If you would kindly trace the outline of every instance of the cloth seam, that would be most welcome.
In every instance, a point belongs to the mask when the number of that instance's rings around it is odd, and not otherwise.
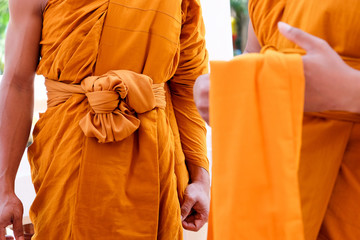
[[[104,27],[114,28],[130,32],[135,32],[144,33],[152,35],[157,36],[166,40],[176,45],[177,45],[179,44],[175,42],[162,35],[155,33],[147,31],[137,30],[135,30],[124,28],[119,27],[110,25],[105,25]]]
[[[168,16],[173,19],[180,24],[182,23],[173,16],[165,12],[154,9],[144,9],[135,7],[131,7],[123,4],[114,2],[109,2],[112,4],[113,4],[125,7],[126,8],[134,9],[142,11],[148,11],[148,12],[150,11],[160,13]]]

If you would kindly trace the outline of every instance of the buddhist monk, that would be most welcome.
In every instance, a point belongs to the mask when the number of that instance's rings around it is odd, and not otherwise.
[[[359,15],[360,3],[355,1],[297,1],[249,0],[250,20],[246,54],[229,62],[211,62],[211,74],[200,77],[195,84],[195,100],[201,114],[213,126],[213,176],[209,239],[302,239],[311,240],[315,239],[348,240],[360,239],[360,164],[359,160],[360,134],[360,107],[359,102],[360,82]]]
[[[5,227],[13,223],[16,240],[24,239],[22,232],[22,204],[14,193],[14,181],[19,163],[29,134],[33,110],[33,81],[35,72],[44,76],[48,94],[48,110],[42,114],[34,129],[33,136],[34,141],[28,151],[33,183],[37,194],[30,211],[30,216],[35,228],[34,240],[51,239],[108,239],[147,240],[154,239],[173,240],[182,239],[183,228],[195,231],[201,228],[208,218],[209,200],[209,177],[205,141],[206,129],[193,101],[193,84],[198,76],[207,72],[208,59],[204,38],[204,28],[199,0],[166,0],[143,1],[109,0],[10,0],[10,16],[6,41],[6,66],[0,89],[0,240],[5,239]]]

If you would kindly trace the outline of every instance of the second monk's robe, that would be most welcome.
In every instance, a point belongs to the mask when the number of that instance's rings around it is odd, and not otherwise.
[[[213,132],[213,168],[211,210],[209,222],[209,240],[263,239],[272,240],[282,239],[303,240],[299,186],[297,175],[300,153],[301,129],[304,95],[304,81],[301,58],[298,54],[287,55],[270,50],[263,54],[248,54],[240,56],[229,62],[211,62],[210,120]],[[236,103],[236,108],[230,103]]]
[[[30,211],[30,216],[35,228],[34,240],[51,239],[125,239],[129,240],[182,239],[180,207],[184,191],[189,181],[186,162],[208,169],[205,141],[206,130],[193,102],[192,89],[194,81],[199,75],[207,72],[207,55],[204,38],[204,29],[199,0],[144,1],[112,0],[49,0],[43,14],[43,27],[41,43],[41,58],[37,73],[45,76],[48,93],[48,108],[37,123],[34,132],[34,142],[28,150],[36,196]]]
[[[302,123],[289,128],[289,122],[284,121],[284,116],[293,115],[296,119],[300,119],[299,106],[304,102],[297,96],[302,90],[300,84],[297,90],[287,88],[288,101],[283,95],[285,101],[274,104],[280,93],[271,88],[263,88],[271,84],[265,81],[301,84],[303,76],[294,70],[302,65],[288,59],[287,54],[305,54],[304,50],[279,34],[277,27],[278,21],[282,21],[327,41],[349,66],[360,70],[360,46],[358,42],[360,35],[360,3],[356,1],[309,1],[250,0],[249,5],[249,13],[257,37],[265,55],[256,61],[251,55],[229,63],[212,63],[212,76],[211,112],[214,142],[212,207],[210,221],[210,239],[249,239],[254,240],[267,239],[298,239],[313,240],[317,239],[346,240],[360,239],[360,115],[355,113],[334,111],[304,114]],[[233,125],[231,130],[223,125],[224,120],[220,115],[226,115],[228,110],[225,106],[232,106],[234,102],[240,103],[231,111],[243,113],[229,115]],[[243,87],[255,83],[252,94],[259,97],[251,98],[243,92]],[[281,57],[269,56],[269,51],[278,51]],[[218,201],[229,195],[227,204]],[[237,78],[231,81],[232,86],[226,86],[228,79]],[[301,145],[300,158],[295,150]],[[235,97],[231,97],[227,91],[232,91]],[[274,65],[270,70],[267,61]],[[229,89],[239,89],[237,94]],[[255,107],[250,112],[248,105]],[[301,143],[298,137],[301,131]],[[259,144],[253,144],[256,138]],[[279,131],[272,132],[280,126]],[[289,104],[296,106],[288,108]],[[262,101],[268,97],[269,101]],[[278,91],[285,90],[279,87]]]

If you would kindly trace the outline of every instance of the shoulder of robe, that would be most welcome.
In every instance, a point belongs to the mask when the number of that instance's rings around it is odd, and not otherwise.
[[[195,18],[200,19],[202,15],[201,11],[201,7],[200,0],[183,0],[182,3],[182,22],[183,24],[189,21],[189,20],[193,20]]]
[[[198,50],[205,47],[204,43],[205,35],[205,28],[202,15],[202,10],[200,0],[182,0],[182,27],[180,41],[181,45],[181,49],[188,49],[196,47],[197,43],[202,42],[201,46]]]
[[[258,39],[261,46],[266,45],[278,30],[277,27],[277,22],[281,21],[286,4],[286,0],[249,0],[248,8],[249,12],[249,16],[251,20],[253,25],[254,31]]]

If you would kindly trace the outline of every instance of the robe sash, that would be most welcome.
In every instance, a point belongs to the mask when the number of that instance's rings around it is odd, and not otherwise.
[[[111,71],[101,76],[93,76],[85,78],[80,85],[72,85],[48,79],[46,79],[45,83],[48,93],[48,107],[53,107],[65,102],[75,94],[85,94],[89,103],[90,109],[88,113],[80,120],[79,124],[82,130],[87,137],[93,137],[97,138],[99,143],[105,143],[124,140],[139,128],[140,124],[140,120],[136,117],[136,113],[145,113],[157,107],[165,109],[166,105],[164,83],[158,84],[153,84],[152,79],[145,75],[125,70],[118,70],[116,71]]]

